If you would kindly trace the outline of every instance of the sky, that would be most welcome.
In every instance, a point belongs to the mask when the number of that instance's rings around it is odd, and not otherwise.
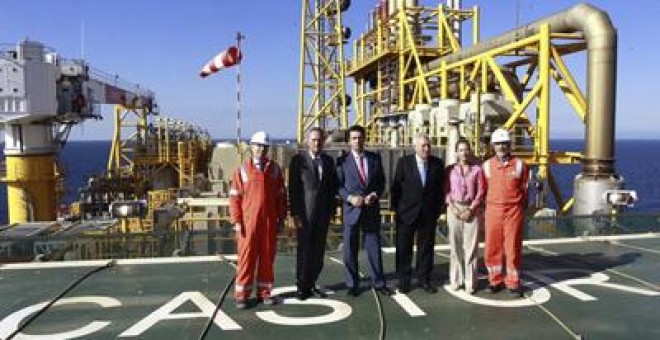
[[[277,137],[293,137],[296,131],[298,94],[301,0],[112,0],[0,0],[0,43],[14,44],[25,38],[41,42],[57,51],[62,57],[71,59],[83,56],[92,67],[134,82],[155,92],[161,115],[192,122],[208,129],[213,138],[230,138],[236,135],[236,75],[234,69],[224,70],[204,80],[198,76],[199,70],[210,58],[234,43],[237,30],[246,36],[243,46],[242,78],[243,88],[243,137],[259,130],[265,130]],[[594,0],[590,3],[608,12],[619,34],[616,138],[660,138],[660,121],[657,117],[660,106],[660,70],[657,66],[658,46],[653,42],[660,34],[660,0]],[[566,0],[463,0],[463,7],[479,6],[481,10],[482,40],[492,37],[516,27],[570,7],[579,2]],[[559,138],[582,138],[584,131],[583,127],[561,97],[553,95],[551,118],[551,136]],[[102,140],[111,138],[113,128],[110,108],[104,108],[102,121],[88,121],[75,128],[71,135],[71,140]],[[368,14],[378,0],[354,0],[344,17],[345,24],[351,27],[355,37],[364,31]],[[577,60],[569,62],[573,74],[581,80],[586,76],[586,69],[582,63],[587,53],[582,53]],[[437,5],[439,0],[420,0],[422,5]]]

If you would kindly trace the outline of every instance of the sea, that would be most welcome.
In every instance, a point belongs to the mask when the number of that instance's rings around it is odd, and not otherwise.
[[[643,212],[660,212],[660,140],[617,140],[615,146],[616,167],[617,171],[625,180],[625,188],[636,190],[639,200],[631,210]],[[111,141],[69,141],[60,152],[60,163],[66,174],[65,184],[67,189],[63,202],[67,204],[76,200],[79,196],[79,188],[89,179],[90,175],[100,174],[106,169],[111,145]],[[554,166],[553,171],[564,196],[568,197],[572,194],[574,177],[581,170],[578,164],[568,166]],[[570,151],[583,151],[584,140],[552,140],[550,149]],[[3,183],[0,187],[0,225],[7,224],[7,206],[6,187]]]

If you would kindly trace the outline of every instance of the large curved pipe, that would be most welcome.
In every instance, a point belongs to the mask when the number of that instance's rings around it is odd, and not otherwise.
[[[446,57],[432,61],[426,66],[426,70],[438,69],[442,61],[450,63],[465,59],[498,47],[503,46],[538,33],[542,24],[549,24],[551,32],[560,33],[570,33],[579,32],[583,34],[587,44],[588,51],[586,135],[586,142],[582,173],[586,175],[599,176],[607,176],[614,173],[614,138],[616,83],[617,33],[607,13],[589,4],[578,4],[566,10],[539,20]]]

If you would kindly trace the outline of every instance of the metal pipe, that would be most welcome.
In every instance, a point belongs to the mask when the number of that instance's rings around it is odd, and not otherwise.
[[[617,33],[607,13],[589,4],[578,4],[566,10],[539,20],[443,58],[432,61],[426,66],[426,70],[438,69],[443,61],[450,63],[465,59],[528,37],[538,33],[541,25],[548,24],[552,33],[570,33],[579,32],[583,34],[586,41],[588,50],[587,95],[588,99],[586,121],[586,142],[582,173],[588,176],[606,176],[614,173],[614,134],[615,112],[617,41]]]

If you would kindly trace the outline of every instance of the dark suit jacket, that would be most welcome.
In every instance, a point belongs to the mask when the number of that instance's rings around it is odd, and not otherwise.
[[[429,223],[437,220],[444,205],[443,182],[443,177],[444,165],[442,160],[434,156],[430,156],[428,160],[427,167],[426,185],[422,186],[421,179],[417,165],[415,154],[402,157],[398,160],[390,191],[391,199],[391,209],[395,211],[397,220],[405,224],[412,224],[423,213],[424,223]]]
[[[322,164],[322,172],[321,181],[319,181],[313,160],[308,151],[305,150],[293,156],[290,163],[289,170],[288,187],[290,203],[290,211],[291,215],[300,217],[304,223],[319,223],[315,221],[327,223],[334,214],[335,210],[337,187],[336,169],[332,158],[324,153],[320,157]]]
[[[367,163],[367,180],[364,185],[360,182],[358,168],[351,151],[340,157],[337,162],[337,176],[339,184],[339,193],[344,202],[343,207],[343,219],[345,225],[354,225],[360,219],[365,230],[372,230],[380,228],[380,207],[379,203],[372,205],[360,207],[354,207],[348,201],[349,195],[357,195],[366,197],[370,193],[375,192],[380,197],[384,191],[385,183],[385,178],[380,155],[365,150],[364,153]]]

